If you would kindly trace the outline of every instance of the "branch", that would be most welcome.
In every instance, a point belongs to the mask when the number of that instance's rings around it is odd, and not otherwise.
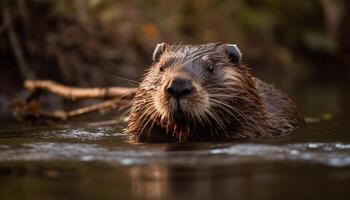
[[[77,117],[77,116],[97,111],[105,110],[113,108],[121,108],[128,105],[130,102],[130,100],[116,99],[109,100],[104,102],[91,105],[80,108],[74,110],[66,111],[61,110],[51,111],[46,111],[42,109],[39,101],[35,99],[29,100],[31,101],[26,102],[20,99],[16,98],[12,100],[11,104],[13,115],[18,119],[33,119],[46,118],[60,120],[66,120],[69,118]]]
[[[62,85],[52,81],[46,80],[36,80],[38,81],[31,80],[27,80],[24,84],[25,88],[31,91],[41,90],[45,90],[66,98],[72,100],[84,99],[95,98],[124,98],[131,99],[135,92],[136,92],[136,88],[118,87],[96,88],[84,88],[70,87]]]
[[[80,115],[85,114],[92,112],[97,111],[104,109],[117,108],[128,105],[131,102],[128,100],[114,99],[112,100],[111,100],[96,104],[88,106],[73,110],[69,111],[55,111],[51,113],[42,111],[39,113],[43,116],[57,119],[61,120],[65,120],[69,118],[75,117]]]
[[[20,119],[28,119],[49,118],[53,119],[64,120],[91,112],[104,110],[114,108],[121,108],[130,104],[132,98],[136,91],[136,88],[117,87],[101,88],[85,88],[69,87],[47,80],[40,80],[36,81],[32,80],[27,80],[24,84],[25,88],[31,91],[31,95],[24,101],[18,99],[14,99],[11,104],[14,116]],[[59,110],[53,111],[46,111],[42,109],[39,101],[39,97],[42,91],[48,91],[71,100],[94,98],[110,98],[112,99],[103,102],[68,111]]]

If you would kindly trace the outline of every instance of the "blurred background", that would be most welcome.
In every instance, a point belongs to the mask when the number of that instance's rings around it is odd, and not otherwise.
[[[348,110],[350,63],[350,0],[319,0],[297,1],[267,0],[236,0],[232,1],[216,0],[179,0],[175,1],[155,0],[54,0],[0,0],[0,115],[2,119],[11,117],[9,107],[12,98],[24,94],[23,81],[27,79],[48,79],[72,86],[91,87],[116,86],[135,86],[116,77],[121,77],[138,81],[144,71],[151,63],[151,56],[153,49],[158,42],[193,44],[216,42],[237,43],[244,56],[244,60],[252,69],[254,75],[285,90],[300,106],[306,115],[313,116],[343,115]]]

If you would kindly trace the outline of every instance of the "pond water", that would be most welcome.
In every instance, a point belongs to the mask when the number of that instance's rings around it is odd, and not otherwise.
[[[32,125],[24,125],[24,123],[0,123],[0,199],[148,199],[296,199],[350,199],[350,113],[347,107],[350,99],[348,85],[343,83],[338,85],[326,84],[313,84],[309,87],[303,87],[291,94],[308,118],[306,126],[291,136],[266,140],[241,140],[221,142],[149,143],[140,143],[122,133],[121,128],[109,124],[114,124],[114,120],[101,123],[95,122],[111,118],[98,116],[98,120],[85,122],[81,119],[69,124],[44,126]]]
[[[332,120],[309,123],[305,127],[292,136],[270,140],[217,142],[155,143],[139,143],[122,133],[120,129],[112,126],[102,126],[90,127],[86,124],[81,124],[51,127],[7,125],[1,127],[0,140],[0,199],[302,199],[347,199],[350,195],[350,129],[346,120]]]

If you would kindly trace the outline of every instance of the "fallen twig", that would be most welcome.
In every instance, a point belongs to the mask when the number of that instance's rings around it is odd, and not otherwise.
[[[115,108],[119,108],[126,105],[130,102],[129,100],[113,99],[114,100],[110,100],[100,103],[84,107],[69,111],[65,111],[61,110],[62,111],[47,112],[41,111],[40,114],[46,117],[48,117],[63,120],[74,117],[84,114],[105,109]]]
[[[31,95],[25,100],[15,99],[12,102],[12,107],[13,113],[16,118],[23,119],[50,118],[50,119],[65,120],[91,112],[104,110],[114,108],[121,108],[128,105],[130,103],[131,99],[136,91],[136,88],[117,87],[99,88],[85,88],[69,87],[47,80],[27,80],[24,84],[25,88],[31,91]],[[39,101],[39,97],[42,91],[47,91],[71,100],[79,100],[92,98],[99,99],[112,98],[103,102],[68,111],[59,110],[53,111],[47,111],[43,110]]]
[[[119,97],[119,98],[123,97],[123,99],[131,99],[137,88],[117,87],[95,88],[83,88],[71,87],[65,86],[49,80],[27,80],[24,84],[25,88],[31,91],[41,90],[45,90],[66,98],[72,100],[84,99],[95,98],[115,98]]]
[[[41,108],[40,103],[36,100],[32,100],[28,102],[24,102],[18,99],[14,99],[12,102],[12,107],[13,113],[16,118],[23,119],[27,119],[46,118],[60,120],[65,120],[85,114],[97,111],[105,110],[113,108],[120,108],[129,104],[131,100],[120,99],[116,99],[108,100],[103,102],[68,111],[61,110],[53,111],[46,111]]]

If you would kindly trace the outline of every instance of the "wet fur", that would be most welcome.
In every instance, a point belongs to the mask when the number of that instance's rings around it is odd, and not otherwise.
[[[234,138],[259,137],[267,137],[281,134],[292,131],[301,126],[304,121],[303,117],[289,97],[273,86],[251,76],[248,68],[244,65],[231,63],[227,55],[225,45],[218,43],[213,43],[202,45],[166,45],[165,51],[160,58],[159,62],[153,64],[145,74],[142,81],[132,102],[126,133],[138,135],[142,138],[160,137],[175,138],[181,141],[189,137]],[[184,76],[190,78],[193,82],[195,91],[189,96],[179,103],[183,111],[183,121],[178,121],[173,117],[177,104],[174,99],[169,99],[164,92],[164,88],[173,76]],[[210,75],[206,70],[208,65],[215,63],[215,75]]]

